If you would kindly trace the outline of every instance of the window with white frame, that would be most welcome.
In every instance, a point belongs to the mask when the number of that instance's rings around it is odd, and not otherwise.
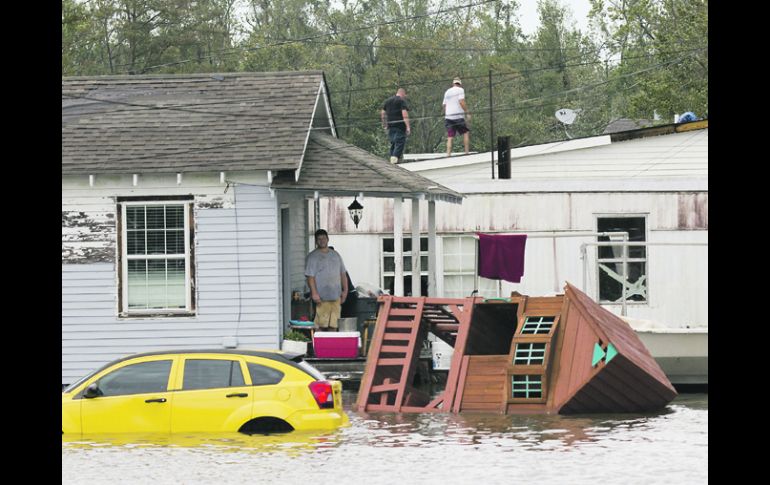
[[[188,313],[193,311],[193,300],[191,290],[191,249],[190,218],[191,204],[187,201],[124,201],[120,203],[121,231],[120,237],[121,267],[120,279],[121,293],[120,311],[122,315],[143,314],[169,314]]]
[[[382,288],[394,295],[395,267],[394,238],[383,238],[382,243]],[[411,237],[407,238],[402,238],[403,262],[403,281],[404,295],[412,295],[411,287],[412,275],[412,263],[411,258],[412,242]],[[420,257],[421,295],[426,296],[428,287],[428,237],[420,237]]]
[[[627,250],[624,274],[623,245],[597,246],[598,286],[598,300],[602,303],[611,303],[622,302],[623,296],[623,287],[625,283],[626,300],[633,302],[647,302],[647,259],[646,246],[640,246],[628,245]],[[627,232],[629,236],[629,242],[641,242],[646,241],[646,217],[637,215],[631,216],[597,216],[597,232]],[[609,236],[599,236],[599,242],[606,242],[611,240]],[[612,237],[613,242],[621,239]]]
[[[444,296],[450,298],[460,298],[469,296],[476,288],[476,240],[470,236],[444,236],[442,240],[443,248],[443,276]]]
[[[476,254],[477,248],[477,240],[473,236],[467,235],[442,236],[443,256],[443,296],[450,298],[461,298],[470,296],[474,290],[478,290],[478,295],[489,297],[499,296],[498,285],[497,281],[484,278],[478,278],[479,288],[476,288],[477,260]]]

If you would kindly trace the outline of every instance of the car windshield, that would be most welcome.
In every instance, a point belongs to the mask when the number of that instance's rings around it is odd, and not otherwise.
[[[324,376],[314,367],[303,360],[297,363],[302,369],[313,377],[317,380],[325,380]]]
[[[81,383],[90,378],[102,369],[104,367],[97,369],[89,373],[75,382],[67,386],[62,392],[64,393],[69,392],[73,389],[80,385]]]

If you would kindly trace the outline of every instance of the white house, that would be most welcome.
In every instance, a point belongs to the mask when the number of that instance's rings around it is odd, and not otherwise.
[[[365,196],[368,203],[379,197],[420,198],[430,204],[460,203],[460,194],[337,139],[326,83],[322,71],[300,72],[90,77],[62,78],[62,384],[68,383],[115,358],[131,353],[161,349],[225,348],[278,348],[289,313],[290,289],[304,286],[304,263],[314,225],[313,202],[327,196]],[[359,258],[345,258],[352,273],[367,262]],[[329,217],[348,218],[344,207]]]
[[[437,226],[436,256],[437,265],[435,296],[462,297],[476,290],[484,297],[508,296],[514,290],[527,295],[550,295],[562,292],[566,280],[579,287],[611,311],[626,317],[638,331],[653,329],[658,333],[668,333],[667,343],[677,334],[699,335],[698,366],[707,373],[708,281],[708,120],[690,123],[652,127],[587,138],[511,149],[510,179],[500,179],[489,152],[459,156],[412,155],[416,160],[401,166],[465,195],[462,205],[441,206],[436,214]],[[393,252],[392,201],[380,200],[368,204],[366,217],[356,230],[336,226],[334,220],[322,214],[321,223],[327,226],[337,251],[362,255],[373,264],[350,271],[354,283],[367,282],[390,290],[396,277]],[[476,233],[527,234],[524,277],[518,284],[476,278]],[[623,303],[623,245],[599,246],[604,232],[626,232],[630,236],[626,258],[626,299]],[[685,350],[661,350],[659,355],[676,361]],[[405,258],[405,289],[411,291],[410,258]],[[341,201],[330,199],[325,207],[331,215]],[[427,235],[427,219],[420,220],[422,235]],[[427,243],[423,236],[422,255],[427,257]],[[424,291],[428,277],[421,267]]]

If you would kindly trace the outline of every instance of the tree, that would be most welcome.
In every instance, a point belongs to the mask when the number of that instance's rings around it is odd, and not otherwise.
[[[96,0],[86,3],[69,0],[62,0],[62,75],[81,74],[137,74],[151,72],[203,72],[236,70],[239,58],[231,56],[235,31],[233,11],[236,0],[211,0],[204,2],[192,0]]]
[[[518,0],[498,0],[468,7],[467,0],[62,0],[62,75],[177,73],[245,71],[324,70],[338,130],[343,139],[373,153],[386,155],[388,143],[378,120],[381,103],[401,86],[407,88],[414,132],[407,146],[407,153],[441,151],[446,140],[442,109],[443,94],[455,76],[461,76],[472,115],[471,150],[493,150],[496,140],[490,141],[490,114],[494,119],[494,135],[511,135],[513,147],[601,133],[613,117],[651,118],[654,109],[668,120],[676,113],[692,111],[701,116],[708,116],[707,0],[592,0],[591,18],[597,36],[577,30],[561,0],[539,0],[540,26],[532,36],[523,35],[517,19]],[[580,110],[577,121],[566,129],[553,115],[560,108]],[[238,10],[248,12],[244,20],[237,16]],[[494,95],[490,106],[490,86]]]
[[[62,0],[62,75],[79,75],[90,74],[99,69],[100,61],[96,47],[98,46],[99,38],[94,28],[94,24],[89,12],[85,5],[74,0]]]
[[[673,119],[673,114],[691,110],[700,116],[708,117],[708,0],[592,0],[591,16],[597,24],[608,44],[609,51],[620,59],[619,65],[612,71],[611,77],[616,80],[615,89],[624,93],[615,97],[614,109],[617,115],[623,116],[652,118],[653,112],[657,111],[667,120]]]

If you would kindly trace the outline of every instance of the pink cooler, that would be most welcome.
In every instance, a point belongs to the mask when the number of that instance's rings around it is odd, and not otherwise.
[[[323,332],[315,331],[313,339],[313,346],[316,358],[354,358],[358,357],[358,350],[360,346],[360,332]]]

